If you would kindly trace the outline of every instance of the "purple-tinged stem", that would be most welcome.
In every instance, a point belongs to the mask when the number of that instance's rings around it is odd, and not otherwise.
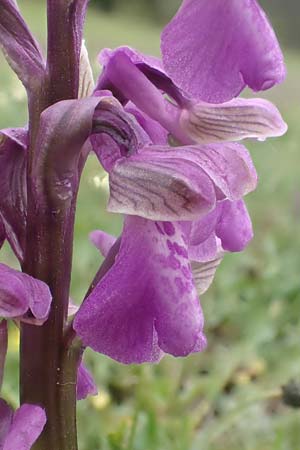
[[[47,63],[50,80],[50,96],[52,104],[64,99],[68,99],[77,98],[79,85],[79,71],[73,69],[79,66],[83,24],[85,15],[87,0],[48,0],[48,56]]]
[[[76,385],[78,361],[81,355],[81,348],[65,348],[63,339],[67,318],[71,273],[76,192],[69,208],[54,208],[50,201],[42,210],[38,209],[32,183],[32,169],[36,151],[36,139],[40,121],[40,114],[47,107],[61,100],[77,98],[78,88],[80,47],[84,13],[86,5],[86,0],[48,0],[48,58],[44,84],[29,103],[29,125],[30,141],[28,171],[28,197],[27,244],[23,271],[47,283],[51,289],[53,300],[49,319],[42,327],[36,327],[23,324],[21,330],[20,365],[20,390],[21,402],[38,404],[45,408],[47,416],[47,423],[43,433],[32,449],[37,450],[77,450],[76,413]]]

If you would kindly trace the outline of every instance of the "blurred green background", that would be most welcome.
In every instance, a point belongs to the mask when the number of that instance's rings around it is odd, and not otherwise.
[[[299,138],[300,96],[299,92],[300,62],[295,21],[299,19],[300,2],[275,0],[271,2],[266,0],[263,3],[277,29],[284,47],[289,74],[285,84],[273,90],[266,96],[277,104],[289,126],[287,136],[262,143],[250,142],[246,144],[251,151],[260,177],[259,188],[247,198],[255,229],[255,239],[242,255],[228,255],[218,271],[214,285],[201,299],[205,314],[208,345],[206,352],[183,359],[166,358],[157,366],[123,366],[105,357],[87,352],[86,361],[96,378],[100,394],[80,403],[78,415],[80,450],[296,450],[300,448],[299,412],[283,404],[279,395],[281,386],[291,379],[300,377],[300,316],[299,312],[300,286],[299,268],[300,264],[300,180],[299,175],[300,157]],[[99,72],[96,56],[101,47],[125,44],[134,46],[145,52],[159,55],[159,38],[162,25],[176,9],[177,0],[152,1],[132,0],[94,0],[89,10],[85,36],[96,77]],[[79,303],[101,261],[99,254],[88,241],[88,233],[97,227],[116,234],[121,230],[121,218],[105,212],[107,193],[106,180],[95,159],[91,156],[83,177],[78,206],[72,287],[72,296]],[[24,90],[1,57],[0,86],[0,127],[23,125],[26,121],[26,100]],[[18,400],[18,337],[16,329],[12,327],[10,335],[10,349],[3,395],[15,405]],[[22,11],[37,37],[45,44],[45,1],[24,0],[19,2]],[[16,264],[7,244],[0,255],[1,260]]]

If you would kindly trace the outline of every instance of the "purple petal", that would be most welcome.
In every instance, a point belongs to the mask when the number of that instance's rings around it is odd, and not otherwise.
[[[269,89],[275,84],[283,81],[286,72],[282,54],[274,32],[265,14],[255,0],[185,0],[177,14],[163,31],[161,47],[164,67],[175,83],[194,98],[213,103],[221,103],[231,99],[240,93],[243,88],[247,85],[255,91]]]
[[[193,158],[191,153],[183,147],[172,151],[169,147],[161,147],[151,146],[145,148],[138,154],[118,160],[110,174],[110,198],[108,207],[109,211],[141,216],[153,220],[192,220],[208,212],[215,206],[215,192],[213,184],[203,170],[201,166],[196,164],[198,155]],[[185,157],[188,153],[189,157]]]
[[[11,407],[2,399],[0,397],[0,449],[3,450],[3,445],[6,437],[10,429],[13,418],[13,411]]]
[[[116,97],[123,103],[130,101],[139,109],[145,113],[152,119],[157,121],[172,134],[176,135],[176,130],[178,134],[178,127],[174,120],[174,116],[173,112],[174,106],[166,100],[161,90],[156,87],[143,72],[137,62],[142,56],[131,49],[121,47],[109,53],[109,57],[104,58],[105,68],[103,74],[98,82],[98,88],[111,90]]]
[[[240,252],[246,247],[253,237],[253,232],[251,220],[245,204],[243,200],[239,200],[235,202],[231,202],[227,200],[223,202],[221,216],[218,224],[216,228],[216,234],[221,240],[223,249],[232,252]]]
[[[103,231],[99,230],[96,230],[90,233],[90,239],[91,241],[100,252],[104,258],[107,256],[111,248],[114,244],[116,242],[117,238]]]
[[[218,247],[215,232],[212,232],[210,236],[204,241],[198,244],[194,245],[189,244],[188,254],[189,252],[189,260],[199,262],[204,262],[209,261],[215,259],[218,253]]]
[[[24,284],[26,284],[27,294],[30,298],[29,305],[31,311],[35,318],[39,320],[42,323],[46,321],[49,315],[52,298],[50,290],[46,283],[40,281],[28,275],[19,273],[19,278],[22,279]]]
[[[26,313],[29,308],[29,302],[30,298],[28,297],[26,288],[23,283],[16,272],[0,263],[0,316],[7,318],[15,318],[21,316]]]
[[[276,107],[271,103],[265,100],[259,99],[235,99],[231,101],[220,105],[215,105],[202,103],[194,104],[188,109],[184,109],[181,114],[180,121],[180,125],[191,139],[199,143],[210,143],[222,141],[236,141],[247,138],[255,138],[263,140],[269,137],[281,136],[287,131],[287,127]]]
[[[20,261],[22,261],[25,246],[27,197],[26,174],[26,162],[27,130],[22,128],[15,129],[5,129],[0,131],[0,190],[1,194],[0,201],[0,221],[5,230],[5,234],[14,252]]]
[[[5,363],[7,351],[8,341],[8,335],[7,324],[6,320],[2,320],[0,323],[0,391],[1,391],[3,379]],[[0,443],[1,441],[1,431],[0,433]],[[0,421],[0,428],[1,426],[1,419]]]
[[[151,140],[132,114],[128,114],[123,108],[119,102],[112,97],[107,96],[105,90],[105,95],[102,99],[95,112],[93,124],[93,133],[90,138],[94,151],[105,170],[110,172],[116,161],[123,156],[128,156],[136,153],[138,149],[151,144]]]
[[[201,341],[204,345],[203,326],[203,317],[193,282],[184,235],[180,225],[167,222],[154,222],[136,217],[126,217],[120,249],[114,265],[107,273],[81,307],[75,319],[74,328],[85,344],[123,363],[141,363],[147,361],[153,362],[160,359],[162,350],[177,356],[190,354]]]
[[[120,147],[110,136],[103,134],[93,134],[90,139],[93,149],[97,156],[105,171],[110,172],[117,160],[122,157]]]
[[[140,125],[146,132],[151,140],[153,144],[160,145],[167,145],[168,141],[168,132],[156,121],[152,119],[146,114],[141,111],[137,108],[130,102],[125,109],[134,116]]]
[[[77,400],[82,400],[86,398],[87,396],[92,395],[97,395],[98,391],[97,387],[94,380],[92,376],[82,362],[79,366],[77,376]]]
[[[30,309],[35,318],[42,324],[47,318],[50,310],[50,306],[52,298],[48,286],[43,282],[23,273],[10,268],[4,264],[0,264],[0,316],[8,318],[18,318],[23,321],[22,316]],[[24,319],[26,322],[26,318],[24,315]]]
[[[25,86],[27,88],[32,88],[37,84],[38,78],[44,76],[45,67],[45,63],[42,55],[39,46],[31,34],[18,9],[15,1],[11,0],[1,0],[0,11],[0,45],[8,62]]]
[[[215,209],[208,214],[191,223],[189,234],[189,245],[195,246],[200,244],[207,240],[214,231],[218,222],[220,214],[220,206],[219,208],[220,203],[218,203]]]
[[[244,146],[234,143],[223,143],[225,144],[193,145],[173,148],[154,146],[148,148],[144,148],[141,154],[146,161],[146,156],[157,162],[160,160],[163,165],[165,159],[172,159],[174,167],[177,167],[177,162],[182,158],[185,162],[189,161],[194,166],[203,170],[215,185],[218,195],[222,195],[231,199],[238,199],[255,189],[257,182],[257,174],[249,153]]]
[[[165,75],[165,72],[163,68],[162,63],[160,59],[156,57],[144,54],[130,47],[126,46],[122,46],[114,50],[108,48],[104,48],[100,53],[98,58],[101,65],[105,67],[107,66],[116,53],[122,53],[130,59],[132,63],[138,66],[145,65],[160,72]]]
[[[26,404],[23,404],[14,414],[12,423],[9,431],[4,441],[3,450],[29,450],[40,435],[46,423],[46,415],[44,410],[38,406]]]
[[[123,46],[112,50],[107,48],[102,50],[99,55],[99,62],[105,68],[99,78],[97,85],[96,90],[100,90],[107,89],[111,91],[115,97],[119,99],[122,103],[127,100],[126,93],[122,91],[117,80],[110,76],[110,63],[116,57],[114,56],[122,55],[135,66],[142,73],[161,91],[169,95],[180,104],[185,98],[166,73],[162,65],[161,60],[155,57],[143,54],[135,49],[127,46]],[[118,70],[121,78],[125,74],[120,72],[121,68],[115,67]]]

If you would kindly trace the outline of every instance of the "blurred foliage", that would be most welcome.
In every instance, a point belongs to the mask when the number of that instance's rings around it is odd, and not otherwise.
[[[268,96],[277,103],[289,125],[287,136],[262,143],[247,142],[261,178],[257,191],[249,196],[248,203],[254,224],[255,237],[247,251],[240,255],[228,255],[218,271],[215,283],[201,300],[205,314],[208,345],[206,352],[183,359],[165,358],[158,366],[123,366],[103,356],[87,351],[86,362],[97,380],[99,395],[79,403],[78,421],[81,450],[298,450],[300,441],[299,412],[283,404],[281,400],[281,387],[291,379],[299,377],[300,280],[299,276],[300,258],[300,235],[299,126],[300,106],[296,94],[299,82],[300,60],[299,53],[287,52],[289,76],[286,84],[273,90]],[[92,229],[100,228],[118,235],[121,228],[121,218],[104,212],[107,195],[106,179],[95,158],[90,157],[81,183],[76,224],[72,294],[77,303],[81,299],[101,261],[99,254],[88,241],[88,234]],[[97,74],[96,53],[104,46],[116,46],[124,43],[135,46],[145,52],[159,54],[159,28],[156,24],[118,13],[112,14],[89,10],[86,32],[87,43]],[[23,124],[26,120],[26,100],[24,91],[1,58],[0,85],[0,127]],[[5,382],[2,395],[14,405],[18,403],[18,331],[11,325],[9,357],[7,362]],[[42,28],[46,15],[36,2],[22,0],[20,6],[38,37],[44,42],[45,32]],[[6,244],[0,255],[1,261],[17,264]]]

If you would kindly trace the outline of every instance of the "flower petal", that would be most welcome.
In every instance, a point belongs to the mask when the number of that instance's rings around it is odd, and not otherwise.
[[[246,247],[253,237],[253,232],[251,220],[245,204],[243,200],[239,200],[235,202],[231,202],[226,199],[222,204],[222,211],[219,222],[216,228],[216,234],[221,240],[223,249],[232,252],[240,252]]]
[[[173,148],[167,147],[153,146],[144,148],[141,153],[142,158],[150,158],[155,161],[164,163],[164,160],[171,159],[175,167],[178,168],[178,161],[182,158],[185,162],[189,161],[198,168],[204,171],[214,184],[218,195],[222,198],[227,197],[232,200],[238,199],[255,189],[257,182],[257,174],[249,153],[245,147],[236,143],[223,143],[225,144],[193,145]],[[199,219],[198,215],[195,219]]]
[[[32,446],[42,432],[46,422],[46,416],[45,412],[41,407],[27,404],[23,404],[14,414],[12,423],[9,431],[4,441],[3,450],[30,450]]]
[[[212,232],[210,236],[204,241],[198,244],[192,245],[191,243],[188,250],[189,256],[190,261],[203,262],[215,259],[217,255],[218,251],[218,247],[215,232]]]
[[[121,47],[113,51],[109,51],[109,57],[104,59],[105,65],[103,73],[98,81],[98,89],[109,89],[119,101],[125,104],[130,100],[139,109],[145,113],[152,119],[159,122],[163,127],[175,136],[177,136],[180,128],[174,119],[174,110],[175,106],[165,99],[161,87],[165,88],[170,96],[176,99],[178,103],[181,103],[180,91],[173,85],[170,79],[158,71],[157,67],[148,65],[143,62],[139,65],[138,61],[152,60],[153,58],[142,55],[131,49]],[[156,88],[157,77],[163,77],[163,85]],[[145,67],[148,73],[152,71],[157,75],[148,77],[149,73],[144,74]]]
[[[27,294],[27,291],[22,282],[12,269],[10,269],[2,264],[0,264],[0,316],[7,318],[15,318],[21,316],[26,313],[29,308],[29,298]]]
[[[196,99],[214,103],[221,103],[231,99],[240,93],[243,88],[247,85],[255,91],[269,89],[275,84],[283,81],[286,72],[282,54],[274,32],[265,14],[255,0],[185,0],[177,14],[163,31],[161,47],[165,69],[177,85]]]
[[[194,104],[188,109],[183,110],[180,117],[180,125],[191,139],[199,143],[212,143],[222,141],[236,141],[247,138],[255,138],[263,140],[269,137],[280,136],[286,132],[287,126],[284,122],[277,108],[271,103],[262,99],[236,99],[220,105],[216,104],[215,105],[202,103]]]
[[[136,217],[126,217],[119,253],[114,264],[81,307],[75,319],[74,328],[85,344],[123,363],[141,363],[147,361],[155,362],[162,356],[160,349],[176,356],[188,355],[201,342],[203,347],[205,339],[203,335],[203,317],[192,279],[191,269],[188,260],[185,238],[180,225],[167,222],[155,222]]]
[[[50,310],[50,306],[52,298],[50,291],[47,285],[41,281],[34,278],[28,275],[10,268],[4,264],[0,264],[0,316],[7,318],[17,318],[26,321],[26,316],[22,317],[30,309],[35,318],[42,324],[47,318]]]
[[[90,233],[90,239],[91,241],[100,252],[104,258],[107,256],[112,246],[113,246],[117,239],[116,237],[109,234],[101,230],[96,230]]]
[[[129,158],[123,158],[117,161],[110,174],[110,198],[108,207],[109,211],[141,216],[153,220],[192,220],[210,211],[215,203],[215,193],[213,184],[200,166],[196,165],[194,160],[185,158],[184,150],[171,151],[168,147],[157,147],[153,146],[144,148],[139,154],[133,155]]]
[[[23,280],[24,283],[26,283],[27,294],[30,298],[29,305],[31,311],[35,318],[39,320],[41,324],[47,320],[50,310],[51,303],[52,297],[50,290],[46,283],[43,282],[25,274],[20,273],[19,278]]]
[[[132,71],[130,77],[126,76],[130,73],[125,71],[123,66],[122,68],[114,64],[117,58],[121,56],[124,64],[129,62],[155,86],[161,91],[167,94],[180,104],[186,100],[183,95],[164,70],[161,60],[155,57],[143,54],[135,49],[127,46],[122,46],[112,50],[107,48],[102,50],[99,55],[99,62],[105,68],[98,80],[96,90],[109,89],[117,99],[123,103],[128,98],[127,95],[130,92],[124,89],[126,83],[132,87],[135,81],[134,71]],[[137,76],[136,81],[142,83],[143,77]],[[141,94],[147,90],[147,82],[143,87]],[[117,78],[117,73],[119,73],[119,81]],[[139,95],[137,90],[135,95]],[[125,84],[123,79],[126,79]],[[115,73],[114,75],[111,70]]]
[[[148,115],[137,108],[130,102],[129,102],[125,109],[128,112],[134,116],[139,124],[146,132],[151,140],[152,143],[158,145],[167,145],[168,141],[168,132],[156,121],[150,118]]]
[[[2,399],[0,397],[0,449],[2,450],[3,448],[3,444],[8,433],[12,422],[13,416],[13,411],[11,407]]]
[[[97,387],[94,380],[92,376],[82,362],[79,366],[77,376],[77,400],[82,400],[86,398],[87,396],[92,395],[97,395],[98,392]]]
[[[220,206],[219,208],[220,203],[218,202],[215,209],[208,214],[191,223],[189,234],[189,246],[195,246],[201,244],[206,241],[215,230],[217,224],[219,219],[220,213]]]
[[[88,97],[88,96],[92,95],[94,88],[95,84],[94,82],[93,73],[88,54],[88,51],[85,44],[85,42],[83,39],[81,47],[80,59],[79,70],[79,84],[78,97],[79,99]]]
[[[216,257],[210,260],[203,262],[196,261],[192,261],[191,264],[193,275],[194,282],[197,289],[198,295],[201,295],[205,293],[211,285],[214,279],[215,274],[218,267],[222,261],[223,257],[223,252],[219,252]]]
[[[25,245],[26,232],[27,198],[26,171],[26,164],[27,130],[23,128],[15,129],[4,129],[0,131],[0,190],[1,194],[0,199],[0,221],[4,228],[6,237],[19,260],[22,262]]]

